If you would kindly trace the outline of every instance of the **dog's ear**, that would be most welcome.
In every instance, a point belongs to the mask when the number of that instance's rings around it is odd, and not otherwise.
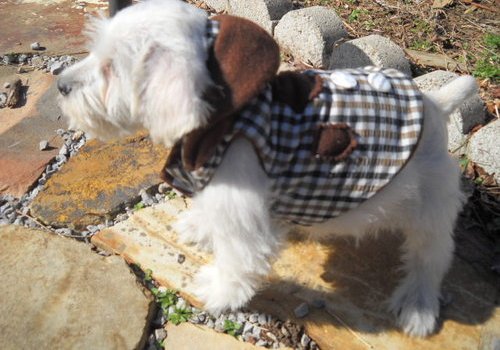
[[[132,112],[142,123],[145,128],[149,130],[151,138],[156,142],[162,142],[165,146],[169,147],[187,133],[202,126],[207,122],[211,108],[209,103],[203,97],[203,93],[212,82],[206,67],[206,53],[185,48],[186,54],[164,46],[156,42],[152,42],[143,53],[141,61],[135,66],[134,99],[132,103]]]
[[[278,70],[280,61],[278,45],[267,32],[256,24],[246,19],[228,15],[219,15],[211,18],[219,23],[219,32],[213,45],[212,51],[209,56],[208,67],[217,88],[208,89],[205,93],[205,98],[211,103],[214,108],[212,116],[218,119],[240,109],[249,101],[261,92],[267,82],[273,78]]]

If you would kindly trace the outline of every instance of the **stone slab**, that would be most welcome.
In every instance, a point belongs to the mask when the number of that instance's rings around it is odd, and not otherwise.
[[[38,71],[17,75],[7,68],[0,67],[2,82],[7,81],[14,77],[22,79],[23,87],[22,92],[25,97],[17,108],[0,108],[0,194],[9,194],[19,197],[28,190],[41,174],[47,164],[58,152],[63,143],[62,139],[55,133],[58,128],[66,128],[66,122],[60,118],[61,113],[57,103],[57,90],[54,84],[54,76]],[[50,149],[45,151],[39,151],[39,144],[41,140],[49,140]]]
[[[252,350],[263,349],[265,348],[255,346],[248,343],[242,342],[229,335],[217,332],[207,327],[188,323],[184,323],[177,326],[170,323],[166,326],[167,336],[164,343],[165,349],[186,350],[215,350]]]
[[[305,326],[307,332],[322,349],[464,349],[485,349],[500,338],[500,310],[497,304],[500,293],[498,278],[494,279],[490,270],[485,272],[489,278],[477,273],[469,263],[456,258],[444,284],[444,293],[452,296],[453,302],[442,310],[441,327],[438,333],[426,339],[414,339],[408,337],[395,328],[393,316],[385,311],[384,304],[394,287],[398,278],[399,254],[397,253],[401,240],[395,236],[384,236],[380,239],[369,239],[361,241],[359,246],[345,240],[335,240],[329,243],[319,243],[307,240],[297,233],[290,237],[288,245],[274,265],[274,273],[270,276],[268,287],[252,300],[250,307]],[[177,214],[188,206],[181,198],[154,207],[141,210],[128,220],[102,231],[93,237],[93,243],[103,248],[120,254],[130,261],[152,270],[154,277],[167,287],[179,290],[182,296],[196,306],[201,304],[193,295],[192,277],[200,265],[210,260],[210,256],[178,243],[171,225]],[[310,313],[304,318],[296,319],[293,310],[304,301],[311,302],[318,299],[325,300],[325,308],[319,309],[310,306]],[[177,263],[176,254],[184,254],[186,258],[183,264]]]
[[[113,217],[125,203],[133,201],[139,197],[139,190],[161,184],[160,172],[168,155],[168,150],[161,146],[152,144],[146,136],[140,134],[135,136],[105,143],[95,140],[89,141],[79,152],[76,156],[71,158],[60,171],[55,174],[47,181],[45,189],[37,196],[31,205],[31,213],[45,224],[56,226],[67,226],[73,229],[82,230],[88,225],[93,225],[103,222],[106,218]]]
[[[0,315],[0,349],[142,349],[147,338],[148,322],[154,314],[154,304],[137,283],[135,276],[121,258],[115,256],[103,257],[92,252],[89,246],[71,239],[56,236],[47,232],[31,230],[17,226],[0,226],[0,261]]]
[[[481,128],[471,136],[467,150],[468,150],[467,155],[473,162],[479,165],[490,174],[494,174],[496,180],[500,185],[500,119],[496,119]]]
[[[73,54],[85,51],[85,39],[81,32],[84,25],[84,13],[83,8],[77,9],[74,0],[20,0],[18,1],[0,1],[0,11],[3,15],[0,24],[0,32],[2,36],[0,43],[0,54],[13,52],[17,53],[36,52],[30,49],[30,44],[38,41],[45,50],[41,53],[49,55]]]

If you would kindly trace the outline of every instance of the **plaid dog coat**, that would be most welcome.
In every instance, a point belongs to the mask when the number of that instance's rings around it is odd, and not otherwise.
[[[270,211],[275,218],[302,225],[309,225],[322,222],[357,206],[377,193],[404,167],[416,148],[423,125],[423,106],[422,95],[413,81],[395,69],[367,68],[330,71],[308,71],[290,74],[291,79],[283,79],[278,75],[254,98],[241,109],[231,115],[231,127],[225,129],[203,162],[195,167],[186,165],[183,156],[185,140],[180,140],[174,147],[163,171],[163,177],[171,185],[189,196],[203,189],[210,181],[223,159],[224,154],[234,139],[242,137],[250,141],[259,157],[263,169],[271,181]],[[296,79],[315,81],[315,86],[302,104],[296,104],[296,97],[287,96],[290,91],[294,92],[293,83]],[[208,35],[211,40],[218,34],[218,25],[209,20]]]
[[[393,69],[367,68],[328,72],[307,71],[302,74],[321,77],[322,84],[320,93],[308,103],[302,112],[297,113],[289,106],[279,101],[273,101],[273,90],[269,86],[244,109],[238,113],[233,128],[216,147],[212,156],[201,168],[187,172],[179,158],[171,160],[164,170],[171,185],[189,195],[201,190],[209,183],[231,142],[238,137],[244,137],[252,143],[259,157],[264,171],[271,180],[271,212],[276,218],[303,225],[323,222],[357,206],[377,193],[402,169],[416,148],[423,125],[423,108],[422,95],[412,80]],[[340,150],[335,149],[336,140],[342,137]]]

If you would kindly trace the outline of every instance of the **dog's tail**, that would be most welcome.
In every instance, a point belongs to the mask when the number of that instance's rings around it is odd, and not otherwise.
[[[448,116],[454,111],[467,99],[477,92],[478,87],[475,79],[471,76],[461,76],[448,83],[432,94],[431,95],[438,103],[440,109]]]

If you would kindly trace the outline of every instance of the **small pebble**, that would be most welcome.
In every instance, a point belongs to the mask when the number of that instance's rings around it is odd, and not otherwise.
[[[262,339],[261,339],[257,341],[255,345],[258,346],[264,347],[268,346],[268,342]]]
[[[215,324],[213,320],[209,318],[206,324],[207,327],[213,329],[215,326]]]
[[[180,254],[179,254],[177,258],[177,262],[180,264],[184,263],[185,259],[186,259],[185,256],[186,255]]]
[[[10,87],[10,82],[5,82],[3,86],[5,89],[11,88]]]
[[[301,338],[300,343],[304,348],[308,346],[311,341],[311,339],[304,333]]]
[[[161,194],[165,194],[170,188],[170,186],[166,183],[161,183],[158,187],[158,192]]]
[[[255,313],[256,314],[251,314],[249,317],[249,321],[253,323],[257,323],[258,321],[258,319],[259,315]]]
[[[60,229],[56,229],[55,232],[56,233],[58,234],[67,236],[72,235],[72,230],[68,228],[58,228]]]
[[[57,75],[61,73],[64,69],[64,66],[62,62],[59,62],[55,61],[50,67],[50,71],[52,75]]]
[[[156,338],[157,341],[161,341],[167,337],[167,331],[163,328],[158,328],[160,329],[155,329],[154,334]]]
[[[42,140],[39,144],[39,150],[42,151],[47,150],[49,147],[49,142],[45,140]]]
[[[266,324],[268,323],[267,316],[264,314],[259,314],[258,318],[258,322],[261,326]]]
[[[30,46],[32,50],[40,50],[41,48],[41,46],[39,42],[32,42]]]
[[[309,308],[307,303],[303,302],[305,303],[302,303],[294,309],[294,313],[296,317],[301,318],[305,317],[309,312]]]
[[[18,56],[18,62],[21,63],[25,63],[27,61],[28,57],[26,54],[22,54]]]
[[[7,94],[3,92],[1,92],[0,95],[0,108],[4,108],[6,106],[7,100]]]

